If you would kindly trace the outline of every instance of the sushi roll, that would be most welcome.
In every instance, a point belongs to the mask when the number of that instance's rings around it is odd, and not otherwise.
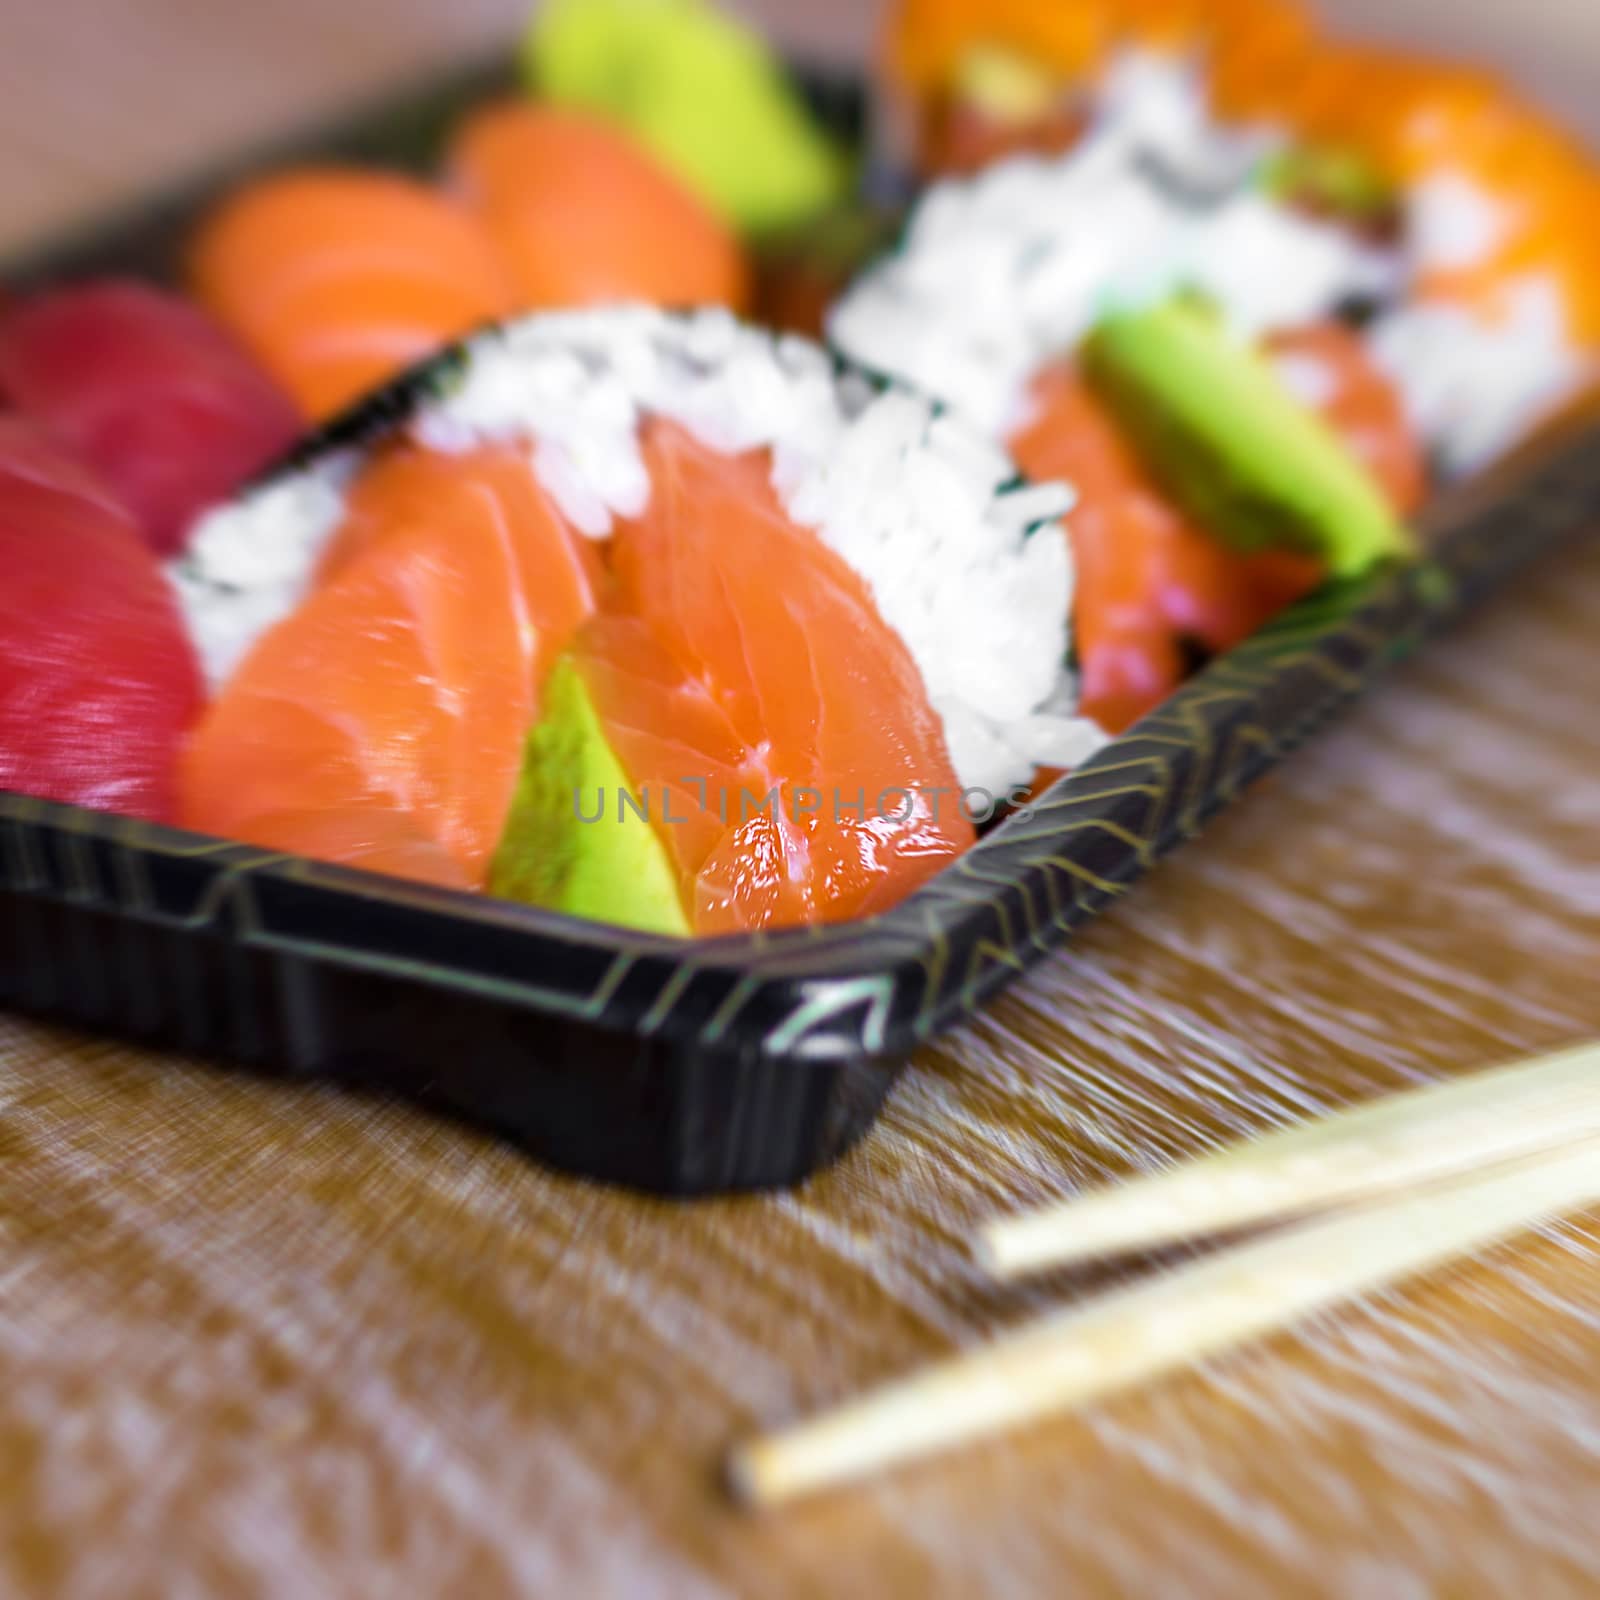
[[[1393,385],[1361,338],[1337,320],[1345,305],[1387,293],[1396,271],[1383,248],[1358,232],[1281,202],[1257,181],[1264,144],[1217,129],[1188,70],[1140,65],[1101,103],[1093,129],[1065,156],[1016,156],[973,177],[933,185],[914,212],[900,248],[867,271],[830,312],[828,336],[850,360],[938,397],[1012,452],[1028,474],[1074,482],[1080,499],[1067,521],[1079,572],[1074,621],[1086,711],[1117,732],[1175,690],[1196,655],[1229,649],[1327,572],[1350,573],[1411,548],[1401,519],[1415,508],[1424,474],[1422,450]]]
[[[0,586],[0,788],[157,822],[173,821],[179,747],[201,706],[200,675],[170,586],[143,536],[110,489],[35,424],[12,416],[0,416],[0,561],[7,576]]]
[[[291,170],[246,183],[202,223],[189,249],[191,286],[202,304],[247,347],[313,421],[326,419],[368,390],[475,327],[515,308],[512,278],[487,228],[465,206],[410,179],[380,172],[331,167]]]
[[[1296,207],[1391,245],[1394,280],[1367,345],[1404,398],[1409,420],[1444,475],[1461,476],[1493,461],[1595,379],[1600,348],[1600,231],[1600,171],[1584,146],[1490,73],[1322,37],[1297,0],[1075,0],[1049,7],[979,4],[972,0],[904,0],[892,13],[886,54],[891,85],[914,109],[925,171],[970,173],[1019,150],[1056,153],[1073,147],[1112,120],[1141,121],[1147,130],[1190,128],[1202,150],[1228,128],[1235,144],[1264,156],[1257,181]]]
[[[1057,524],[1070,490],[1021,484],[1008,457],[928,400],[842,372],[815,344],[761,333],[714,309],[684,315],[627,307],[531,317],[475,337],[410,415],[374,446],[318,461],[206,519],[182,572],[184,599],[202,641],[232,631],[219,695],[189,748],[182,799],[190,826],[496,892],[546,907],[685,936],[834,921],[891,905],[971,844],[976,826],[1026,791],[1039,768],[1075,766],[1105,740],[1078,711],[1069,655],[1070,554]],[[462,573],[468,521],[512,526],[508,496],[539,507],[522,584]],[[441,731],[424,741],[406,704],[430,697]],[[474,786],[469,848],[453,822],[466,784]],[[249,563],[260,545],[296,554],[288,561]],[[419,772],[448,745],[451,772]],[[572,598],[550,615],[553,588]]]
[[[18,302],[0,314],[0,395],[46,428],[101,476],[161,556],[177,550],[200,510],[224,499],[287,450],[300,430],[293,403],[234,341],[202,312],[175,295],[129,280],[106,280],[47,291]]]

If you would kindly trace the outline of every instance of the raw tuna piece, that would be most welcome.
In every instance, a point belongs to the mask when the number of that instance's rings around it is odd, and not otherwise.
[[[40,431],[14,418],[0,418],[0,697],[0,788],[157,821],[171,820],[178,746],[201,705],[200,673],[168,582],[136,528],[78,463],[58,452]]]
[[[226,497],[291,445],[301,426],[290,400],[231,338],[198,309],[171,294],[134,282],[106,280],[48,292],[20,303],[0,319],[0,391],[92,467],[137,521],[152,548],[164,555],[179,549],[191,521],[201,509]]]

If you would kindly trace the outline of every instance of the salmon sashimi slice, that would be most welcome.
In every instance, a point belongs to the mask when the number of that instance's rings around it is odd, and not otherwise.
[[[403,449],[378,459],[352,490],[350,518],[335,539],[326,576],[300,608],[261,638],[195,730],[180,773],[185,825],[224,837],[458,887],[481,887],[507,813],[526,733],[536,718],[544,673],[594,604],[595,558],[546,497],[523,450],[496,444],[456,457]]]
[[[641,301],[677,307],[717,304],[743,309],[750,296],[749,268],[738,239],[695,193],[625,134],[600,119],[572,111],[509,100],[483,108],[465,121],[452,140],[448,161],[451,183],[483,219],[506,260],[523,309],[563,308],[613,301]]]
[[[569,659],[629,790],[652,806],[651,822],[670,860],[687,930],[702,935],[845,920],[885,910],[974,842],[939,722],[908,648],[881,618],[862,579],[815,534],[791,521],[772,488],[766,452],[724,457],[673,424],[652,420],[642,438],[652,497],[642,517],[619,526],[613,540],[614,601],[579,633]],[[600,826],[568,826],[566,849],[597,849]],[[551,803],[571,809],[572,795],[556,795]],[[559,837],[565,815],[543,837]],[[609,914],[628,920],[620,902]]]
[[[492,239],[479,220],[450,198],[397,175],[336,167],[291,171],[244,186],[204,223],[192,246],[189,269],[198,298],[247,345],[314,421],[327,418],[368,390],[460,335],[511,310],[516,297]]]
[[[572,534],[530,467],[531,451],[513,444],[483,445],[459,455],[402,443],[375,454],[350,488],[343,520],[321,555],[318,580],[327,581],[383,541],[406,529],[470,515],[475,505],[503,516],[518,534],[514,545],[524,565],[524,587],[533,600],[536,624],[563,642],[593,609],[605,571],[595,542]],[[562,538],[544,536],[559,522]],[[539,529],[539,538],[521,537],[526,529]]]

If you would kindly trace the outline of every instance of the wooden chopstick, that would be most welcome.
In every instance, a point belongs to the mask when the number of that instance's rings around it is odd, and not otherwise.
[[[1591,1139],[1389,1201],[1316,1218],[1166,1273],[1153,1281],[1100,1297],[813,1418],[738,1447],[727,1464],[731,1488],[747,1504],[770,1505],[1072,1407],[1283,1328],[1315,1310],[1480,1250],[1541,1221],[1600,1204],[1600,1139]]]
[[[1065,1203],[986,1224],[975,1241],[980,1260],[1000,1277],[1013,1277],[1064,1264],[1139,1251],[1358,1202],[1600,1134],[1600,1045],[1591,1044],[1386,1098],[1184,1164],[1169,1172],[1098,1191]]]

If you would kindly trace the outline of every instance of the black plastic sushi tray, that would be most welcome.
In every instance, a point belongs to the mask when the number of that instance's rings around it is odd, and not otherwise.
[[[1323,590],[1190,681],[1172,700],[891,912],[857,924],[688,944],[594,925],[514,905],[280,855],[0,792],[0,1005],[256,1068],[403,1095],[493,1129],[544,1160],[588,1176],[679,1195],[796,1183],[843,1151],[870,1126],[900,1066],[921,1044],[974,1011],[1053,948],[1440,624],[1498,588],[1514,569],[1600,518],[1600,428],[1578,417],[1429,515],[1428,559]],[[237,168],[19,264],[3,277],[14,284],[109,268],[170,276],[177,242],[197,211],[242,172]],[[423,166],[462,106],[510,81],[499,64],[395,101],[262,160],[312,153]],[[838,125],[860,127],[858,86],[810,77],[811,95]],[[406,399],[404,383],[342,430],[378,428]]]

